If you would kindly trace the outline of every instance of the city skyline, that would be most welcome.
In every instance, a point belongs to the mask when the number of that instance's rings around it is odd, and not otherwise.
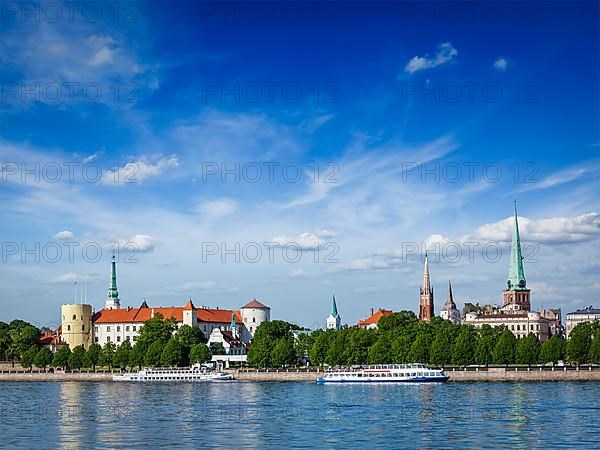
[[[0,33],[0,58],[12,62],[2,67],[1,190],[3,221],[1,321],[19,318],[43,324],[56,316],[56,306],[73,299],[73,283],[86,284],[88,301],[102,305],[106,288],[106,266],[116,242],[124,303],[180,304],[191,297],[199,304],[230,307],[255,296],[269,303],[275,315],[311,327],[329,311],[331,295],[335,291],[343,321],[354,324],[373,308],[415,310],[425,250],[429,251],[434,290],[441,293],[451,278],[456,302],[497,303],[504,285],[510,241],[512,199],[518,199],[528,283],[532,290],[532,309],[557,305],[567,311],[584,307],[600,294],[598,251],[600,233],[598,99],[598,40],[575,37],[597,35],[598,4],[564,5],[548,4],[534,12],[505,10],[500,22],[489,21],[477,10],[471,21],[465,13],[458,23],[424,17],[388,2],[366,10],[355,3],[339,3],[331,10],[303,10],[302,20],[294,23],[279,10],[254,22],[229,16],[200,4],[140,5],[131,21],[116,23],[109,13],[93,24],[76,12],[74,21],[35,24],[13,16]],[[480,249],[491,241],[504,250],[499,261],[484,260]],[[80,249],[87,245],[103,251],[98,262],[85,262]],[[464,254],[458,260],[437,257],[436,242],[451,253],[458,246]],[[282,250],[291,243],[304,250],[299,261]],[[479,244],[472,261],[468,257],[467,241]],[[70,242],[78,243],[72,263],[67,256]],[[49,262],[57,245],[64,254],[55,262]],[[252,263],[257,247],[263,255]],[[122,261],[133,254],[138,263]]]

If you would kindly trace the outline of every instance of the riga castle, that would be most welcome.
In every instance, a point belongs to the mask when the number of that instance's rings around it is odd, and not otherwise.
[[[196,307],[190,299],[184,306],[158,307],[151,307],[145,301],[138,307],[121,307],[117,286],[116,263],[114,256],[111,265],[111,279],[104,308],[94,313],[90,304],[63,304],[61,312],[62,320],[58,340],[67,344],[72,348],[81,345],[87,350],[93,342],[103,346],[109,341],[118,346],[125,341],[135,344],[140,330],[144,322],[160,314],[165,319],[174,318],[177,328],[185,325],[199,328],[207,338],[223,343],[226,349],[232,346],[239,347],[247,344],[251,341],[258,326],[265,321],[270,321],[270,308],[255,299],[236,310],[202,307]]]

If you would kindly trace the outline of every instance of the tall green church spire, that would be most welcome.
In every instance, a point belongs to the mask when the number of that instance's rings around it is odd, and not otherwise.
[[[115,256],[114,253],[112,257],[111,268],[111,280],[107,295],[109,300],[110,299],[118,299],[117,281],[116,272],[116,265]]]
[[[523,259],[521,249],[517,212],[516,201],[515,199],[514,222],[513,233],[511,251],[509,273],[507,282],[508,290],[519,290],[526,289],[526,281],[523,268]]]
[[[338,315],[337,307],[335,297],[335,295],[333,295],[332,306],[331,314],[333,317],[337,317]]]

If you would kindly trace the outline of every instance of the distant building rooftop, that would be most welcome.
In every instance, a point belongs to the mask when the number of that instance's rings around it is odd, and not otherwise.
[[[576,311],[568,313],[569,315],[572,314],[600,314],[600,308],[594,308],[591,306],[585,308],[576,310]]]

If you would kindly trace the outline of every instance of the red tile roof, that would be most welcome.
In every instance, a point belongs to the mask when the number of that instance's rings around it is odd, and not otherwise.
[[[249,308],[266,309],[270,309],[269,307],[265,305],[260,302],[255,298],[254,299],[242,307],[243,308]]]
[[[393,311],[391,310],[379,309],[379,310],[366,319],[360,320],[357,324],[358,327],[363,327],[369,325],[377,324],[381,318],[381,317],[389,315],[393,313]]]
[[[185,307],[161,307],[151,308],[144,304],[140,308],[102,309],[94,314],[93,319],[93,323],[140,323],[152,318],[152,314],[161,314],[164,319],[174,318],[178,322],[183,322],[183,311],[192,309],[188,306],[194,307],[190,300]],[[235,310],[204,308],[198,309],[194,308],[197,312],[198,321],[202,322],[217,323],[230,323],[232,314],[235,314],[236,322],[241,323],[242,320],[240,312]]]

